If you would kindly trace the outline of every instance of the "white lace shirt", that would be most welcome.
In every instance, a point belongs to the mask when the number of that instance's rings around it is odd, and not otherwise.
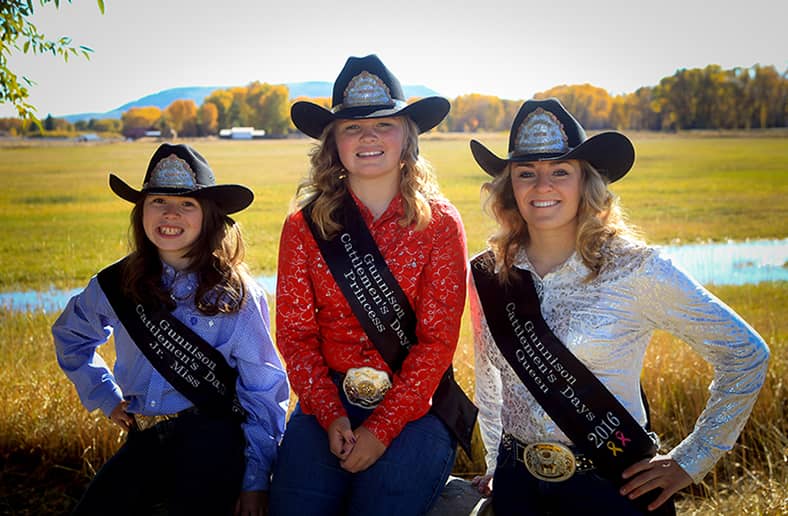
[[[750,413],[765,379],[769,350],[762,338],[732,310],[655,249],[616,240],[603,251],[615,254],[614,266],[604,268],[596,279],[587,283],[583,281],[589,272],[577,252],[555,270],[539,278],[523,250],[518,255],[514,266],[531,273],[540,300],[543,317],[556,336],[594,373],[641,425],[645,425],[646,413],[640,397],[639,380],[646,350],[654,330],[664,330],[682,339],[712,365],[714,374],[707,403],[691,433],[667,453],[698,483],[724,453],[732,448]],[[538,404],[503,357],[492,339],[475,287],[472,282],[470,299],[475,351],[475,395],[482,438],[486,451],[487,473],[494,473],[501,434],[505,432],[526,443],[546,441],[571,442]]]

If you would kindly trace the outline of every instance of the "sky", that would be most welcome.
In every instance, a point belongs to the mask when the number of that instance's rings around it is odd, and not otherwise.
[[[425,85],[449,99],[472,92],[523,100],[556,85],[589,83],[615,94],[630,93],[642,86],[652,86],[682,68],[702,68],[713,63],[725,68],[774,65],[780,73],[788,71],[788,1],[780,0],[721,1],[699,0],[642,1],[638,0],[503,0],[433,0],[378,2],[295,0],[235,0],[231,2],[195,0],[105,0],[105,12],[102,16],[95,0],[60,1],[60,8],[35,2],[36,14],[30,19],[47,37],[71,36],[75,45],[86,45],[95,50],[89,60],[73,57],[66,63],[51,55],[14,54],[8,62],[14,71],[35,81],[29,99],[38,109],[39,116],[109,111],[138,98],[169,88],[192,86],[242,86],[254,81],[276,84],[306,81],[334,81],[348,57],[376,53],[404,85]],[[9,105],[0,105],[0,116],[16,116]]]

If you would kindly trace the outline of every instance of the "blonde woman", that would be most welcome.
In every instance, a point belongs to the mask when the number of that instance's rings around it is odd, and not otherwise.
[[[292,108],[292,121],[303,132],[319,141],[311,154],[311,175],[298,189],[296,210],[288,216],[281,235],[277,290],[277,341],[299,402],[288,423],[272,485],[272,511],[273,515],[422,514],[430,508],[452,469],[458,440],[437,410],[447,398],[444,392],[457,392],[450,373],[464,303],[467,267],[465,235],[458,211],[440,195],[432,170],[418,152],[418,134],[437,126],[449,110],[448,100],[432,96],[407,105],[399,82],[375,55],[361,58],[349,58],[334,85],[333,107],[330,111],[309,102],[298,102]],[[470,436],[473,419],[459,430],[461,440]]]
[[[525,101],[512,124],[508,156],[501,159],[478,142],[470,142],[475,160],[493,179],[487,186],[487,207],[500,226],[489,239],[490,249],[472,260],[473,286],[471,300],[476,362],[476,394],[481,432],[486,450],[487,474],[472,480],[482,494],[491,495],[496,515],[581,514],[590,510],[608,514],[674,513],[671,495],[704,477],[723,453],[731,448],[745,423],[764,380],[769,351],[762,338],[734,312],[656,250],[637,241],[607,185],[627,174],[634,161],[634,149],[628,137],[612,131],[587,137],[580,123],[555,99]],[[649,431],[647,410],[639,385],[646,347],[654,330],[666,330],[686,341],[715,368],[709,400],[693,431],[672,449],[659,454],[657,436]]]

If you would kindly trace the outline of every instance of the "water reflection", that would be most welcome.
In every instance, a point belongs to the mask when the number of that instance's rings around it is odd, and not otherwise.
[[[699,282],[703,284],[728,285],[740,285],[757,283],[765,281],[788,281],[788,239],[781,240],[761,240],[745,242],[736,242],[671,246],[663,246],[663,252],[686,270]]]
[[[687,271],[702,284],[729,285],[751,284],[766,281],[788,281],[788,239],[780,240],[759,240],[753,241],[687,245],[662,247],[663,252]],[[60,311],[71,297],[82,289],[59,290],[0,293],[0,307],[21,311],[42,310],[52,312]],[[256,277],[256,279],[269,294],[275,292],[275,276]]]

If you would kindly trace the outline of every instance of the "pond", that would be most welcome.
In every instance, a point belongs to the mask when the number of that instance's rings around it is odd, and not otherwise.
[[[788,238],[779,240],[757,240],[742,242],[734,242],[669,246],[662,246],[662,251],[687,271],[702,284],[727,285],[737,285],[752,284],[767,281],[788,281]],[[82,289],[78,288],[71,290],[56,290],[0,293],[0,307],[20,311],[42,310],[52,312],[61,310],[70,298]],[[275,292],[275,276],[256,277],[259,283],[270,293]]]

